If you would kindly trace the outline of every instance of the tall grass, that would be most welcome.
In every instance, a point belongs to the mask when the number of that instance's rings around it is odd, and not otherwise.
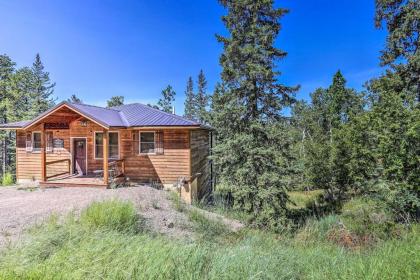
[[[89,207],[82,211],[80,219],[81,225],[95,229],[102,229],[115,230],[121,232],[137,232],[140,230],[141,222],[132,203],[115,200],[109,200],[111,201],[97,202],[93,202]]]
[[[293,209],[297,209],[306,207],[310,203],[315,201],[323,192],[323,190],[314,190],[310,191],[292,191],[288,192],[289,197],[292,203],[288,204],[289,207]]]
[[[195,231],[198,236],[200,241],[214,242],[226,238],[230,232],[227,227],[222,221],[212,218],[206,217],[204,213],[199,210],[191,209],[188,214],[190,220],[193,224]]]
[[[54,218],[43,225],[32,230],[27,241],[0,253],[0,279],[227,279],[419,279],[420,257],[418,253],[419,236],[418,227],[414,227],[399,238],[385,241],[373,249],[354,251],[326,242],[310,243],[257,231],[245,231],[229,243],[196,242],[173,240],[160,236],[153,236],[143,231],[135,233],[120,230],[120,226],[116,226],[117,217],[122,217],[121,224],[130,225],[124,215],[109,212],[115,211],[121,214],[120,206],[121,202],[113,202],[107,214],[114,217],[111,223],[105,222],[98,223],[95,219],[78,219],[70,215],[63,223]],[[207,224],[199,214],[193,213],[192,219],[198,224]],[[103,204],[96,204],[93,210],[89,208],[85,213],[96,212]],[[198,226],[202,228],[214,228],[212,226]]]

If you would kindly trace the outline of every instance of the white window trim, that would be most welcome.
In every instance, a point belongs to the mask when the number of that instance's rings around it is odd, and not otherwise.
[[[40,131],[32,131],[31,139],[32,143],[31,142],[32,149],[31,153],[41,153],[42,149],[42,132]],[[34,139],[34,135],[35,133],[39,133],[41,136],[41,147],[38,149],[37,150],[34,146],[35,142]]]
[[[109,131],[108,134],[108,143],[109,141],[109,133],[117,133],[118,135],[118,153],[117,157],[110,157],[109,154],[109,142],[108,145],[108,155],[109,159],[116,160],[120,159],[120,154],[121,145],[120,132],[118,131]],[[93,155],[95,160],[101,160],[104,158],[100,157],[96,157],[96,133],[105,133],[102,131],[95,131],[93,132],[94,136],[94,140],[93,143],[94,149],[94,153]]]
[[[156,131],[139,131],[139,155],[156,155]],[[154,135],[154,152],[152,153],[142,153],[141,150],[141,133],[153,133]],[[151,143],[149,142],[144,142],[147,143]]]

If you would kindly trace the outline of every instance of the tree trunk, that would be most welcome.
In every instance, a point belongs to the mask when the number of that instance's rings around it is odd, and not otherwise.
[[[2,176],[4,177],[6,173],[7,159],[7,135],[5,135],[3,142],[2,160]]]

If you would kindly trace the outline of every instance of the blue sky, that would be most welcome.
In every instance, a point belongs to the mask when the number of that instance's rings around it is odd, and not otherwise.
[[[189,75],[196,77],[200,69],[204,70],[209,82],[210,93],[220,76],[219,56],[222,50],[214,35],[226,33],[220,18],[225,12],[216,0],[106,1],[78,1],[0,0],[0,53],[9,55],[20,67],[32,64],[35,55],[38,51],[52,79],[56,84],[55,94],[59,101],[67,98],[73,93],[82,98],[85,103],[104,105],[112,95],[124,95],[127,102],[155,103],[166,85],[171,84],[177,92],[176,101],[177,114],[182,114],[186,81]],[[378,55],[385,42],[385,32],[374,28],[374,0],[343,0],[339,1],[323,0],[278,0],[275,5],[291,9],[290,13],[282,19],[283,26],[276,45],[290,54],[278,65],[282,74],[280,81],[288,85],[302,85],[296,97],[307,99],[309,93],[318,87],[327,86],[336,70],[340,68],[351,86],[360,89],[365,81],[379,74],[382,70],[379,66]]]

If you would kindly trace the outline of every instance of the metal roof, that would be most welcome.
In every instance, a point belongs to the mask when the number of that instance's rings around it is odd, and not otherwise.
[[[119,111],[125,118],[129,125],[127,126],[192,126],[200,126],[200,123],[195,122],[176,115],[169,113],[153,108],[149,106],[138,103],[134,103],[115,107],[111,107],[111,109]]]
[[[0,124],[0,128],[4,128],[11,129],[24,127],[29,123],[32,121],[17,121],[19,122],[15,122]]]
[[[143,127],[166,126],[175,126],[198,127],[209,129],[210,128],[194,121],[189,120],[180,116],[162,111],[143,104],[138,103],[130,104],[107,108],[84,104],[76,104],[65,101],[58,104],[49,110],[40,115],[33,120],[16,122],[5,124],[0,124],[0,128],[8,129],[19,128],[25,128],[35,123],[39,120],[56,111],[62,106],[66,106],[100,124],[105,127]]]

